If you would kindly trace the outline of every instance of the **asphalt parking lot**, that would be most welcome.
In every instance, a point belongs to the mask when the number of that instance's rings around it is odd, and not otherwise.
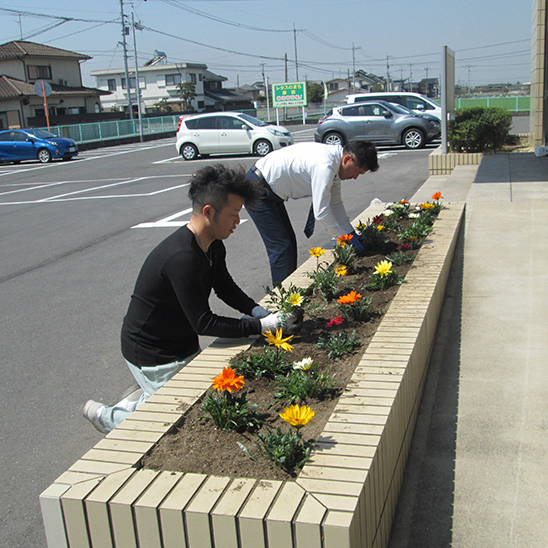
[[[186,193],[190,175],[208,162],[222,162],[247,168],[254,164],[254,157],[216,157],[187,163],[176,154],[173,138],[82,152],[75,161],[44,164],[33,162],[0,166],[0,232],[1,236],[0,291],[2,354],[0,408],[3,417],[0,477],[3,487],[0,497],[0,547],[46,547],[37,496],[102,437],[81,416],[81,405],[90,398],[111,403],[133,382],[119,351],[119,330],[139,268],[153,246],[189,220],[190,206]],[[427,157],[432,148],[416,151],[397,148],[380,150],[380,171],[343,184],[343,197],[351,219],[363,211],[374,197],[389,202],[410,197],[427,177]],[[256,229],[243,210],[240,228],[226,241],[229,270],[241,287],[254,299],[261,299],[270,280],[266,253]],[[302,233],[310,201],[300,200],[287,203],[298,237],[300,262],[307,258],[309,247],[330,245],[326,233],[318,229],[309,241]],[[291,126],[297,141],[314,139],[312,127]],[[225,305],[212,298],[213,307],[217,313],[230,314]]]

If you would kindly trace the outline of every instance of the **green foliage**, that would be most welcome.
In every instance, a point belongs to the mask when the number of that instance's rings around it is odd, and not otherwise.
[[[386,208],[391,211],[390,217],[399,220],[405,219],[409,218],[411,211],[410,203],[404,200],[392,203]]]
[[[247,378],[259,378],[263,377],[273,379],[278,375],[287,373],[292,370],[292,363],[286,360],[284,354],[279,352],[277,349],[270,347],[265,347],[262,352],[252,353],[248,353],[242,356],[231,360],[231,366]]]
[[[512,125],[512,119],[511,114],[508,110],[496,107],[474,107],[456,110],[454,120],[450,121],[448,129],[448,141],[453,152],[498,152],[503,146],[512,142],[510,132]]]
[[[383,230],[379,231],[378,227],[381,223],[379,218],[379,224],[368,219],[367,223],[365,224],[360,221],[356,227],[356,231],[359,235],[359,239],[368,251],[377,252],[382,252],[386,245],[388,240]],[[387,226],[382,223],[383,226]]]
[[[355,329],[349,336],[347,331],[343,331],[337,334],[332,334],[325,336],[320,336],[317,345],[318,348],[327,350],[328,356],[332,359],[336,361],[340,359],[346,354],[352,351],[362,343],[356,340],[356,334]]]
[[[257,435],[261,443],[257,442],[257,446],[262,455],[287,472],[291,474],[296,469],[301,469],[310,458],[315,443],[315,439],[304,440],[300,432],[287,431],[285,434],[279,426],[275,431],[271,430],[266,434],[258,433]]]
[[[307,289],[297,287],[292,284],[286,290],[279,281],[272,290],[269,290],[268,295],[267,304],[276,311],[288,313],[292,312],[306,303],[305,294]],[[295,303],[300,300],[298,304]],[[303,299],[299,299],[300,296]]]
[[[307,82],[307,97],[309,102],[316,104],[324,102],[324,88],[322,84],[317,83],[313,83]]]
[[[395,265],[401,265],[413,262],[414,257],[406,253],[402,250],[397,250],[399,251],[394,252],[386,258]]]
[[[248,431],[255,431],[261,426],[261,422],[257,405],[248,403],[244,391],[237,395],[227,392],[219,393],[211,391],[205,399],[202,405],[201,410],[209,415],[201,417],[201,420],[212,420],[218,428],[225,430]]]
[[[183,111],[193,111],[194,109],[191,104],[191,100],[197,96],[196,91],[196,87],[194,83],[190,82],[182,82],[177,85],[177,91],[183,103]]]
[[[286,401],[290,403],[304,402],[311,398],[321,400],[333,395],[337,385],[336,378],[336,374],[331,375],[329,371],[325,372],[321,372],[318,367],[313,366],[312,368],[306,371],[295,370],[285,377],[278,377],[277,382],[279,389],[275,395],[276,399]]]
[[[336,244],[333,250],[334,257],[336,262],[341,265],[345,266],[349,269],[351,269],[355,261],[356,257],[354,246],[349,243],[343,242],[343,245]]]
[[[325,266],[321,263],[315,272],[308,272],[307,274],[313,281],[309,288],[310,290],[318,292],[323,298],[327,302],[331,301],[337,291],[341,281],[334,268],[332,265]]]
[[[366,286],[366,289],[370,291],[375,291],[387,289],[395,285],[403,284],[403,279],[396,272],[392,271],[383,277],[377,273],[372,274],[369,285]]]

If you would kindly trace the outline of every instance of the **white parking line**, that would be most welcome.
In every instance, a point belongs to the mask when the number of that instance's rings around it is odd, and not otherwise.
[[[192,212],[192,208],[189,208],[154,222],[149,222],[141,223],[132,227],[133,228],[169,228],[180,227],[186,225],[188,221],[187,220],[173,221]],[[246,222],[248,220],[243,218],[240,222],[240,225]]]

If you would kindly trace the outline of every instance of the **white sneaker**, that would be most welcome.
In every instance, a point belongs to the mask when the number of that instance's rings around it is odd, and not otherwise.
[[[96,402],[92,400],[88,400],[84,405],[82,409],[83,416],[92,423],[95,428],[100,432],[105,434],[108,432],[102,423],[100,419],[100,412],[104,406],[102,403]]]

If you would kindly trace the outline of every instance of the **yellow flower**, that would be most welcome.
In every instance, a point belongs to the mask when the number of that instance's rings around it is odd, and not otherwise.
[[[306,406],[294,405],[284,409],[284,413],[278,414],[282,419],[298,429],[304,426],[309,422],[314,422],[311,420],[315,417],[315,413],[310,407]]]
[[[377,227],[376,227],[379,232],[380,232],[385,229],[385,226],[383,225],[377,225]]]
[[[391,273],[392,271],[391,272],[392,263],[388,261],[384,260],[380,262],[375,266],[375,273],[381,275],[379,276],[384,277]]]
[[[276,335],[273,334],[271,330],[270,330],[263,334],[265,338],[270,344],[287,351],[292,353],[292,346],[287,341],[294,337],[292,335],[286,338],[282,338],[282,334],[283,334],[281,329],[276,329]]]
[[[425,203],[419,204],[419,207],[424,210],[427,210],[432,209],[435,207],[434,204],[432,204],[427,202]]]
[[[320,247],[314,247],[309,250],[310,255],[315,257],[318,258],[323,255],[325,254],[325,249]]]
[[[214,378],[212,384],[213,388],[219,391],[227,390],[232,393],[232,390],[237,391],[245,384],[243,375],[237,376],[235,374],[235,370],[230,367],[226,368],[225,366],[221,374]]]
[[[357,229],[361,231],[365,230],[367,228],[365,224],[364,223],[360,221],[356,226]]]
[[[303,301],[303,296],[298,293],[292,293],[288,298],[289,303],[294,306],[299,306],[301,305]]]
[[[311,357],[307,357],[300,361],[296,362],[294,362],[293,367],[293,369],[297,370],[306,371],[310,369],[313,363],[313,361]]]
[[[337,276],[346,276],[347,274],[347,267],[343,265],[342,265],[335,267],[335,271]]]
[[[410,241],[414,241],[417,240],[417,236],[406,236],[405,238]]]

